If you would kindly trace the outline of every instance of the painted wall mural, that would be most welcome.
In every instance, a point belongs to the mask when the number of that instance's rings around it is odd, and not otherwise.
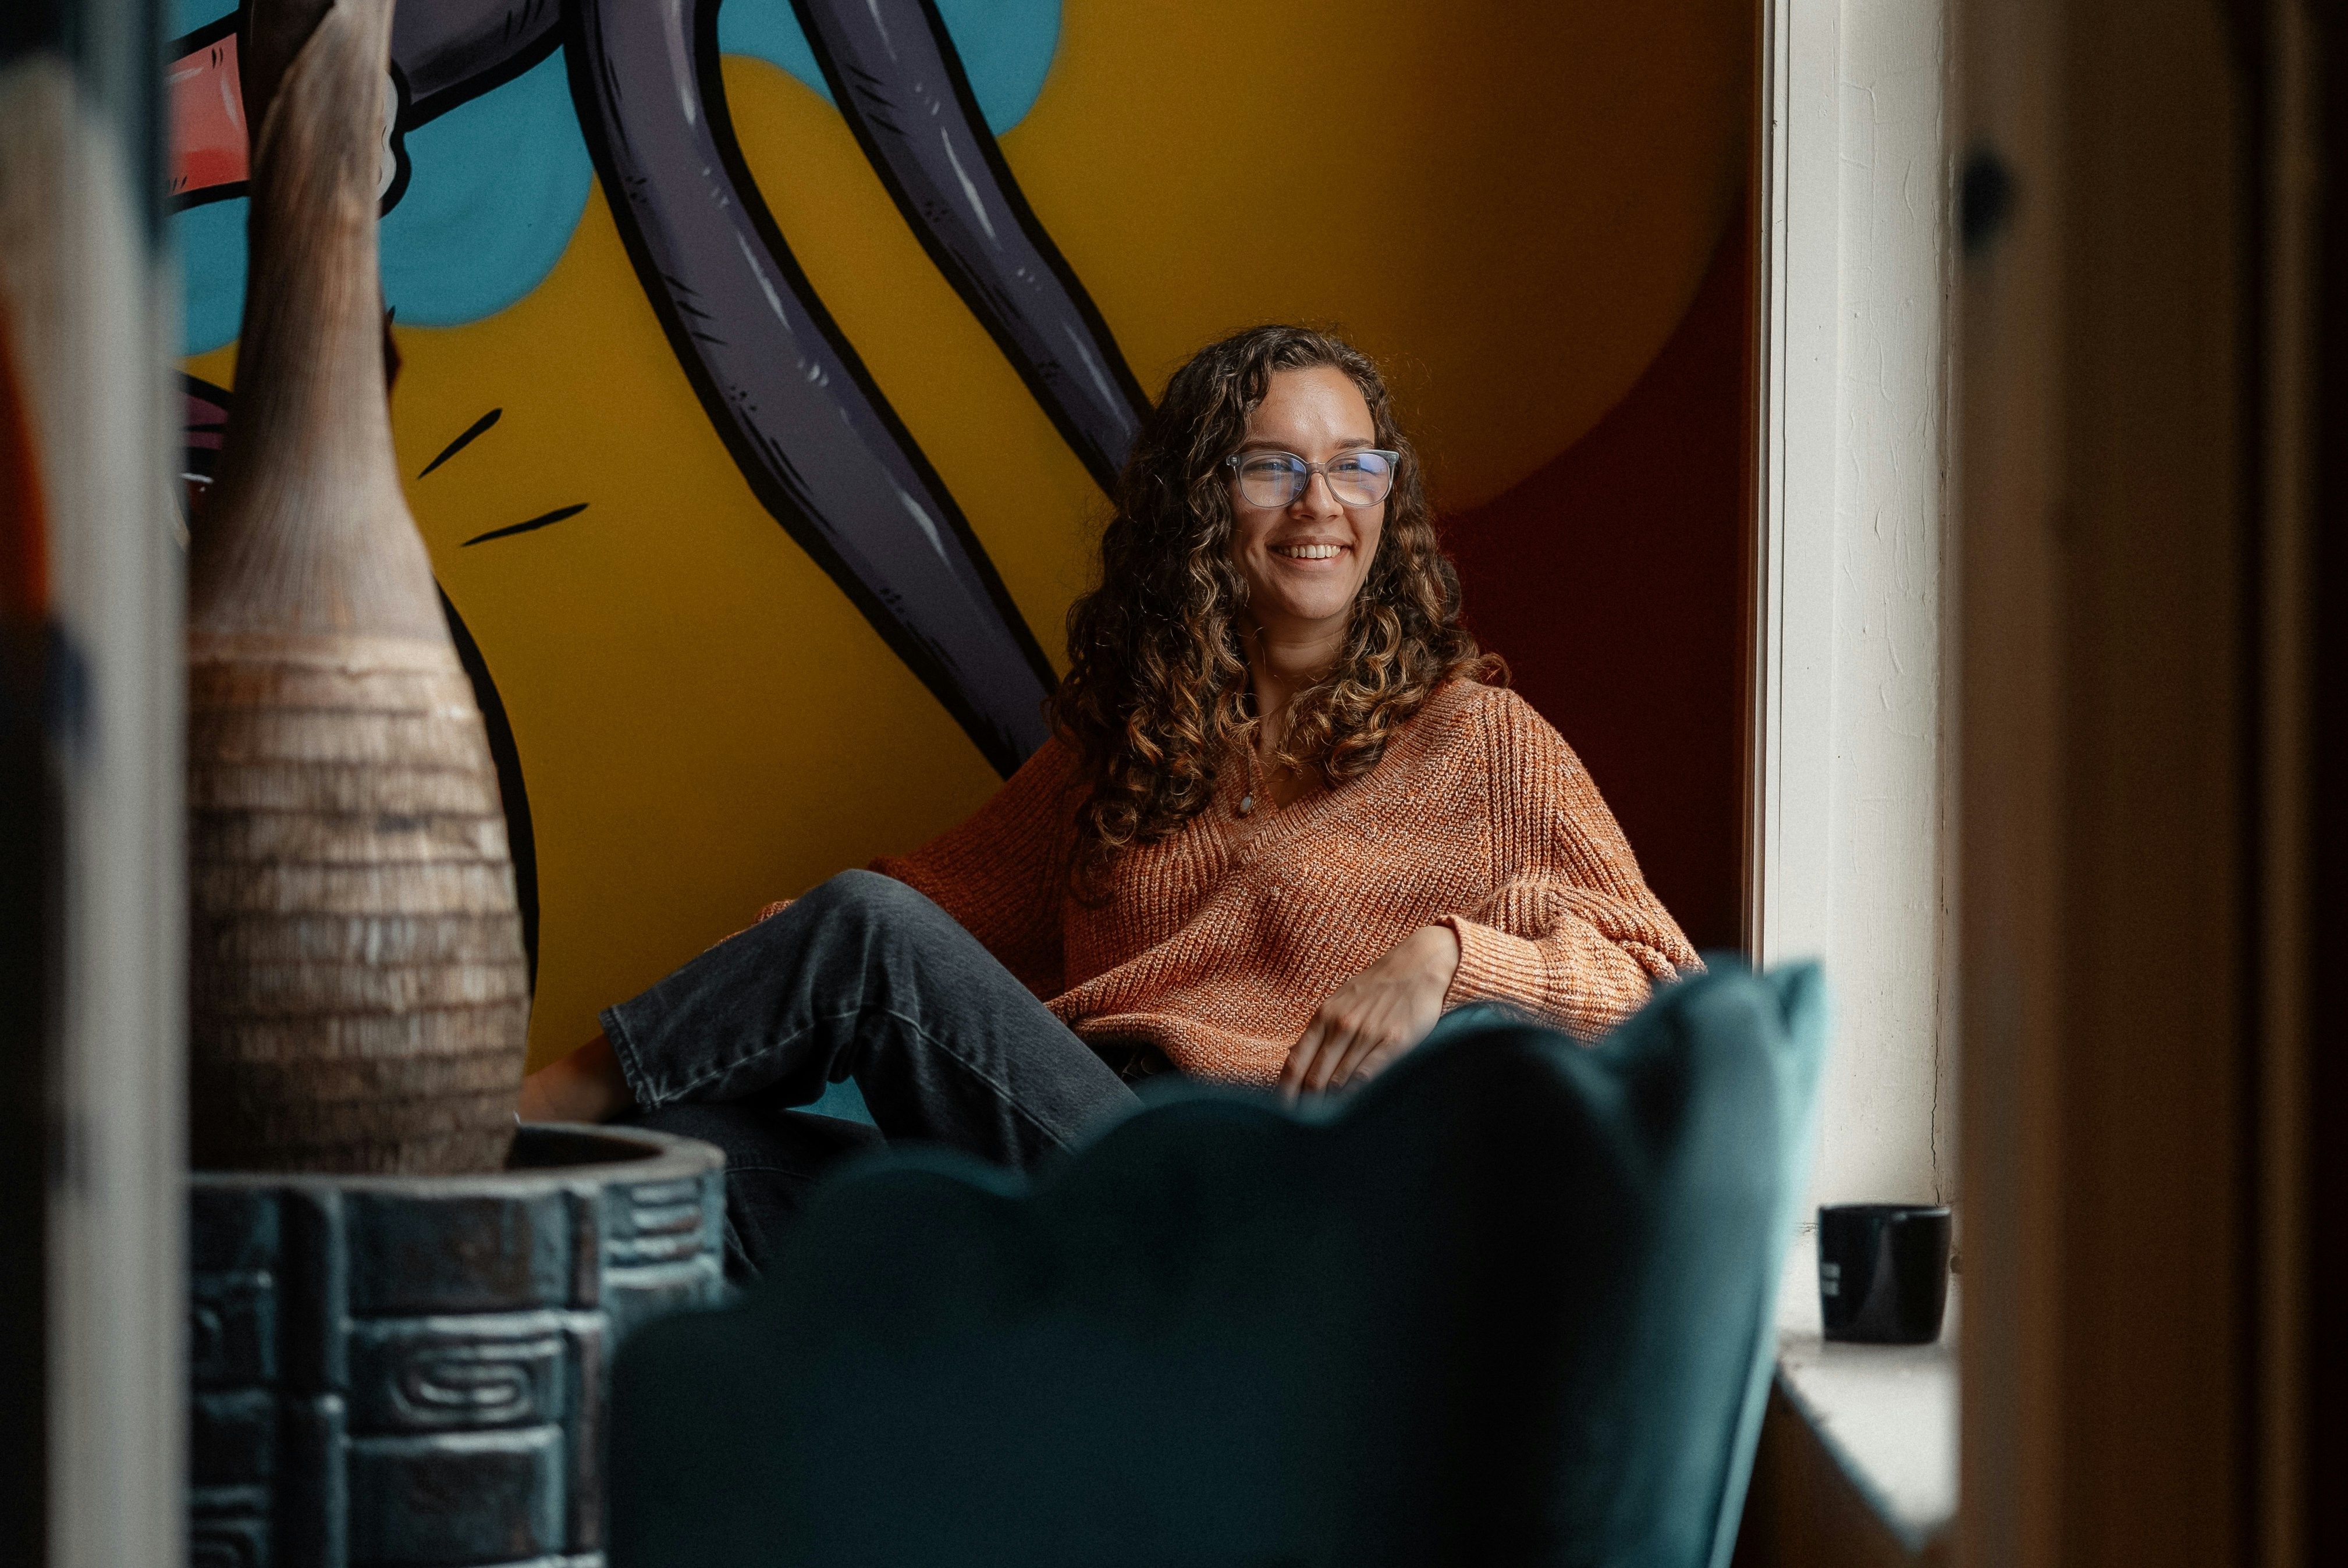
[[[1331,323],[1390,362],[1445,509],[1467,514],[1534,482],[1638,384],[1688,313],[1743,196],[1751,15],[1728,0],[1662,7],[1345,0],[402,0],[396,19],[381,173],[383,283],[403,364],[392,415],[411,500],[491,723],[530,886],[541,1060],[592,1031],[592,1012],[829,872],[917,841],[964,814],[1038,742],[1066,603],[1083,587],[1107,484],[1155,386],[1199,343],[1263,318]],[[245,128],[234,0],[180,0],[170,70],[175,236],[184,269],[189,475],[198,496],[232,393],[243,272]]]

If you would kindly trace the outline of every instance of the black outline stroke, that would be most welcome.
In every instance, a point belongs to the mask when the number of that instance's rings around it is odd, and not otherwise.
[[[483,722],[500,793],[530,989],[534,997],[539,960],[540,900],[533,825],[517,743],[502,699],[478,643],[444,588],[436,586],[459,661],[470,682]]]
[[[565,50],[582,129],[633,265],[677,360],[738,470],[763,507],[847,595],[910,671],[933,693],[1001,774],[1009,775],[1046,735],[1041,707],[1057,677],[960,508],[813,289],[759,193],[730,120],[716,37],[719,0],[577,0],[566,9]],[[919,494],[902,492],[950,534],[955,549],[935,544],[948,574],[983,600],[968,603],[982,635],[958,646],[1024,672],[1024,692],[988,688],[984,671],[963,670],[943,636],[953,635],[879,569],[869,580],[850,564],[850,546],[878,563],[893,553],[915,562],[927,546],[893,504],[857,517],[827,516],[809,502],[804,464],[842,464],[845,452],[863,454],[861,474],[893,486],[892,462]],[[664,270],[645,225],[731,209],[747,226],[764,254],[740,260],[778,288],[764,313],[735,313],[679,260],[680,277]],[[840,421],[838,428],[777,431],[752,385],[726,386],[710,361],[720,351],[772,376],[790,374],[820,389]],[[674,91],[664,61],[626,62],[617,40],[625,26],[660,26],[692,51],[697,101],[664,125],[664,95]],[[704,190],[660,190],[644,160],[659,157],[658,135],[704,135],[718,162]],[[814,343],[797,343],[777,318],[795,316]],[[818,349],[831,364],[785,372]],[[690,257],[691,261],[732,265],[733,257]],[[985,651],[995,635],[1004,640],[998,654]],[[860,422],[883,445],[867,445]]]
[[[1094,302],[1026,200],[988,125],[935,0],[790,0],[836,103],[875,172],[933,263],[987,332],[1102,490],[1114,495],[1119,471],[1150,404]],[[992,205],[1024,241],[1027,256],[967,224],[961,194],[944,190],[922,133],[933,130],[983,210]],[[1057,345],[1064,338],[1096,356],[1117,398],[1104,400]],[[934,68],[946,85],[945,102],[940,103],[928,74]],[[909,125],[880,111],[891,106],[911,109]],[[935,53],[925,59],[914,54],[923,44]],[[979,167],[962,167],[965,152]]]

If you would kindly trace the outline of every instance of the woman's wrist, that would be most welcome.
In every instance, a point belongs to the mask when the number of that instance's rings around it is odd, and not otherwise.
[[[1447,992],[1461,962],[1462,949],[1457,932],[1447,923],[1421,927],[1413,936],[1426,949],[1425,959],[1430,978],[1439,982],[1441,989]]]

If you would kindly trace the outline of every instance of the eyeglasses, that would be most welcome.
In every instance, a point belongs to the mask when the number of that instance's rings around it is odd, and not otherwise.
[[[1382,502],[1390,493],[1399,459],[1399,452],[1367,448],[1344,452],[1324,464],[1311,463],[1292,452],[1259,451],[1233,455],[1224,461],[1236,472],[1241,493],[1250,506],[1280,509],[1294,504],[1306,491],[1315,472],[1323,476],[1334,499],[1347,507],[1367,507]]]

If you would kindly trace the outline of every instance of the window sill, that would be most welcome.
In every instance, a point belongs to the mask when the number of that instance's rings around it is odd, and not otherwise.
[[[1806,1225],[1790,1250],[1780,1290],[1776,1389],[1878,1519],[1911,1554],[1922,1554],[1950,1532],[1957,1504],[1958,1381],[1954,1350],[1960,1301],[1953,1279],[1941,1338],[1933,1345],[1908,1347],[1830,1343],[1822,1339],[1817,1284],[1815,1232]]]

